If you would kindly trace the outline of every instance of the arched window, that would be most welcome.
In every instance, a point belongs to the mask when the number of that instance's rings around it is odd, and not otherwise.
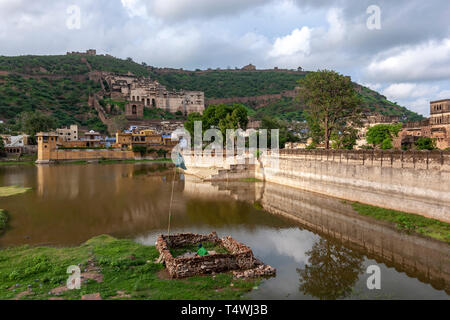
[[[138,106],[134,105],[132,107],[132,114],[135,115],[137,114],[137,107]]]

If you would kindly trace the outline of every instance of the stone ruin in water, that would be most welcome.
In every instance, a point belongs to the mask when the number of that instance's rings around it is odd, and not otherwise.
[[[157,238],[156,247],[160,253],[159,261],[164,263],[169,273],[172,278],[179,278],[223,272],[233,271],[233,275],[237,278],[245,278],[275,275],[277,269],[265,264],[254,256],[252,250],[244,244],[240,243],[229,236],[220,239],[214,231],[211,234],[207,235],[188,233],[171,235],[169,245],[167,236],[161,235]],[[169,248],[180,248],[189,245],[196,245],[203,242],[211,242],[217,245],[223,246],[230,253],[215,253],[203,256],[187,257],[173,257]]]

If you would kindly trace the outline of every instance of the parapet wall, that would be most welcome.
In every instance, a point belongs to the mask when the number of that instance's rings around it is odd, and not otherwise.
[[[65,150],[56,150],[48,152],[48,159],[41,159],[36,162],[39,163],[43,163],[57,161],[66,161],[89,160],[99,160],[103,159],[114,160],[120,160],[135,159],[136,155],[132,151],[128,151],[117,149],[88,149],[84,150],[80,149],[67,149]]]
[[[262,156],[261,161],[255,168],[255,177],[271,182],[315,192],[351,201],[359,202],[381,207],[418,214],[443,221],[450,222],[450,152],[369,152],[341,151],[335,152],[323,150],[318,151],[295,150],[291,151],[282,151],[278,157],[268,154]]]

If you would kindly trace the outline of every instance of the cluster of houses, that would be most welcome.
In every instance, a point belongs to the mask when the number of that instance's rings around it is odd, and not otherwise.
[[[51,132],[41,132],[37,134],[35,139],[25,134],[15,135],[0,135],[3,140],[6,156],[12,158],[21,156],[25,154],[38,154],[38,160],[43,153],[39,151],[53,151],[62,153],[72,151],[104,149],[109,150],[132,151],[136,149],[135,146],[146,147],[146,149],[154,151],[161,149],[168,151],[172,149],[176,142],[171,140],[171,135],[160,130],[168,126],[151,127],[149,126],[130,126],[127,130],[119,131],[113,136],[106,136],[93,130],[82,130],[76,125],[70,125],[70,126],[57,129]],[[48,154],[49,158],[52,155]]]
[[[93,130],[86,131],[81,134],[77,125],[70,125],[72,126],[56,129],[56,132],[50,132],[49,135],[56,137],[56,145],[61,148],[67,149],[88,148],[114,148],[127,149],[131,150],[135,145],[146,146],[163,147],[172,145],[171,136],[159,132],[154,128],[147,126],[130,126],[129,129],[122,131],[118,131],[113,137],[105,136],[100,133]],[[44,136],[46,133],[40,133],[36,136]]]
[[[23,134],[18,135],[0,134],[4,144],[4,150],[7,156],[12,156],[10,157],[19,156],[25,154],[32,154],[36,153],[36,146],[32,142],[29,135]]]

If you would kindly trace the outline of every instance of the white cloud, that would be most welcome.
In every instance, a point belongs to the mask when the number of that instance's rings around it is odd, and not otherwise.
[[[310,53],[310,45],[311,29],[307,27],[303,27],[300,29],[294,29],[291,34],[276,39],[272,49],[269,53],[269,56],[274,57],[294,55],[295,54],[301,53],[306,55]]]
[[[272,2],[272,0],[213,0],[215,1],[209,0],[121,0],[122,3],[132,3],[131,8],[141,8],[145,6],[149,15],[164,20],[172,22],[178,22],[198,18],[209,19],[217,16],[235,14],[246,10],[252,8]]]
[[[375,78],[379,80],[392,81],[420,81],[445,79],[450,77],[450,39],[447,38],[440,41],[432,41],[409,48],[397,48],[386,57],[382,58],[378,58],[371,62],[367,68],[367,76],[370,78]]]
[[[415,98],[434,95],[440,88],[436,86],[425,85],[413,83],[396,83],[389,85],[384,91],[383,89],[383,94],[389,98],[396,99],[402,99]]]
[[[147,15],[147,13],[145,3],[141,3],[143,2],[139,0],[121,0],[122,6],[126,9],[129,16],[132,17],[138,16],[142,17]]]
[[[328,41],[336,43],[342,41],[345,35],[346,30],[345,23],[341,18],[342,14],[342,10],[334,8],[333,8],[328,11],[327,16],[327,21],[329,25],[329,29],[327,35]]]

